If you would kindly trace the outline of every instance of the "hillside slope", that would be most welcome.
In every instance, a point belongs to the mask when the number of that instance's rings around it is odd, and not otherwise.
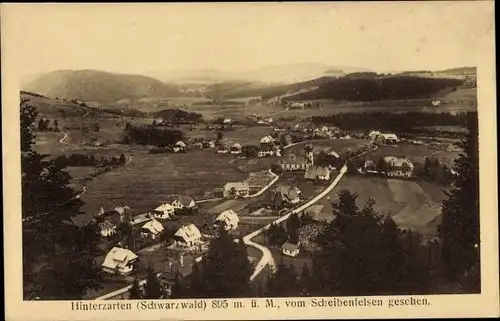
[[[111,103],[126,98],[137,98],[151,96],[163,97],[177,95],[180,93],[178,87],[165,84],[156,79],[150,77],[139,75],[117,74],[94,70],[78,70],[74,71],[66,70],[61,70],[48,73],[31,82],[23,88],[24,90],[37,93],[51,97],[58,97],[66,99],[74,99],[90,101],[96,101],[102,103]]]

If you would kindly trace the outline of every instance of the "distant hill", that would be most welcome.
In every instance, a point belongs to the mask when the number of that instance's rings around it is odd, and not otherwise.
[[[27,91],[34,92],[51,97],[57,97],[67,99],[74,99],[99,102],[102,103],[112,103],[125,98],[138,98],[152,96],[165,97],[179,95],[180,91],[176,86],[168,85],[150,77],[139,75],[117,74],[94,70],[61,70],[48,73],[27,84],[23,89]]]
[[[337,77],[342,76],[347,73],[358,72],[365,72],[370,70],[348,66],[334,66],[318,63],[290,63],[292,64],[274,65],[266,66],[251,70],[234,72],[232,71],[223,71],[212,69],[196,70],[180,69],[176,69],[164,71],[159,70],[151,71],[146,74],[166,82],[177,83],[198,83],[202,82],[209,83],[213,83],[233,81],[240,81],[264,83],[268,85],[289,84],[310,80],[324,76],[333,76]]]
[[[460,68],[455,68],[438,71],[435,72],[435,74],[446,74],[451,75],[470,76],[475,76],[477,73],[477,68],[475,67],[458,67]]]

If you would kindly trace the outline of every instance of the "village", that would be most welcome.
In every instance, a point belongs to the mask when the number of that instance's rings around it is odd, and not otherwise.
[[[256,145],[226,144],[223,139],[213,140],[192,139],[178,142],[164,149],[169,153],[194,153],[198,150],[209,150],[218,155],[233,158],[229,162],[252,158],[263,160],[267,169],[251,172],[245,181],[229,181],[219,188],[206,194],[210,198],[196,199],[194,195],[179,194],[165,196],[164,201],[148,211],[139,213],[125,203],[110,209],[102,207],[98,212],[75,216],[67,223],[82,226],[92,222],[97,223],[101,234],[103,254],[99,259],[106,282],[98,292],[88,294],[88,298],[101,299],[126,298],[131,282],[136,278],[143,278],[148,270],[152,269],[157,272],[167,294],[179,277],[188,282],[194,265],[201,260],[211,239],[216,236],[218,228],[226,229],[237,241],[258,231],[260,243],[269,243],[269,234],[266,230],[285,219],[298,208],[306,224],[301,231],[300,238],[292,241],[286,235],[279,245],[274,244],[273,256],[281,256],[293,261],[301,262],[308,251],[319,222],[332,220],[331,213],[326,213],[328,206],[322,212],[323,205],[314,205],[319,195],[329,188],[335,187],[342,175],[370,175],[411,181],[419,178],[414,175],[415,162],[398,152],[391,154],[381,154],[376,152],[385,148],[396,150],[402,146],[420,145],[415,140],[400,138],[395,134],[372,130],[368,132],[345,132],[336,127],[274,122],[269,116],[265,121],[272,128]],[[248,242],[249,259],[256,271],[260,271],[265,254]],[[232,120],[226,117],[216,129],[220,131],[238,125]],[[167,122],[161,119],[154,119],[154,126],[164,126]],[[259,126],[263,118],[255,115],[250,118]],[[427,234],[433,237],[435,231]]]

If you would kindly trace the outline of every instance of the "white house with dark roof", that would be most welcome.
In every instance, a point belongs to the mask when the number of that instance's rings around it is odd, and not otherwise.
[[[167,219],[171,218],[174,214],[175,213],[175,209],[172,205],[168,203],[164,203],[157,207],[154,211],[154,217],[158,219]]]
[[[104,261],[102,264],[102,268],[104,272],[112,274],[127,275],[132,272],[136,265],[138,258],[136,254],[129,250],[124,248],[114,247],[106,256]]]
[[[283,201],[293,204],[300,202],[300,198],[301,192],[299,188],[298,187],[284,184],[279,184],[274,190],[274,194],[279,194],[277,195],[281,197]]]
[[[176,244],[183,246],[192,246],[200,242],[201,240],[201,233],[197,227],[193,224],[188,224],[190,225],[185,225],[178,229],[174,236],[174,237]]]
[[[230,148],[230,153],[233,154],[241,154],[242,150],[242,146],[238,143],[234,143]]]
[[[238,216],[233,210],[229,209],[224,211],[218,215],[215,221],[214,225],[223,227],[226,230],[233,230],[237,228],[239,222],[239,218]]]
[[[164,230],[163,225],[159,222],[154,219],[144,224],[141,229],[141,236],[146,237],[150,237],[153,239],[155,239],[161,235],[161,234]]]
[[[330,179],[330,172],[329,168],[323,166],[319,166],[314,165],[307,167],[304,176],[305,179],[326,181]]]
[[[299,253],[299,246],[295,244],[290,244],[292,243],[285,242],[282,246],[282,253],[288,256],[296,257]]]
[[[413,173],[414,165],[408,158],[404,158],[393,156],[384,156],[383,158],[386,163],[390,166],[390,169],[386,176],[393,177],[399,177],[408,178],[412,177]]]

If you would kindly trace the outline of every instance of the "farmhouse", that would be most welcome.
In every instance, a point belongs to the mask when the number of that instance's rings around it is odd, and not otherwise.
[[[230,153],[233,154],[241,154],[242,150],[242,146],[238,143],[234,143],[231,147],[230,149]]]
[[[388,133],[384,133],[380,135],[384,144],[394,144],[398,142],[399,141],[398,137],[394,134]]]
[[[370,139],[374,140],[378,138],[378,137],[382,135],[381,131],[373,130],[367,135],[371,138]]]
[[[228,151],[230,151],[228,147],[224,145],[222,145],[218,147],[217,152],[219,154],[226,154],[230,152]]]
[[[187,246],[189,247],[194,245],[200,242],[201,240],[201,233],[197,227],[193,224],[188,224],[190,225],[185,225],[178,229],[176,233],[174,235],[174,239],[176,244],[182,246]]]
[[[261,146],[258,152],[258,157],[277,156],[281,156],[281,151],[279,147],[280,146],[274,146],[267,144],[261,144]]]
[[[282,184],[277,186],[274,190],[275,197],[276,196],[281,197],[282,201],[287,202],[293,204],[300,202],[300,197],[301,193],[300,189],[294,186]]]
[[[223,192],[223,197],[225,198],[240,197],[244,197],[249,195],[249,186],[247,182],[229,182],[224,185]]]
[[[134,216],[130,222],[130,224],[134,227],[141,225],[154,219],[154,215],[150,213],[145,213],[141,214]]]
[[[156,220],[154,219],[144,224],[141,229],[141,236],[146,237],[150,237],[153,239],[155,239],[160,236],[164,229],[162,224]]]
[[[173,150],[175,152],[185,152],[186,150],[186,145],[183,141],[179,141],[174,145]]]
[[[305,179],[314,180],[319,180],[326,181],[330,179],[330,171],[327,167],[323,166],[312,165],[312,166],[307,167],[304,177]]]
[[[377,167],[374,161],[372,160],[366,160],[363,166],[364,171],[368,173],[378,173]]]
[[[263,144],[271,144],[275,142],[275,140],[272,136],[268,135],[265,136],[260,139],[260,143]]]
[[[160,273],[159,279],[165,290],[168,295],[171,295],[172,289],[175,283],[179,281],[183,282],[185,284],[189,284],[195,262],[195,258],[189,255],[181,254],[178,259],[168,259],[165,265],[163,263]]]
[[[387,174],[390,177],[403,177],[408,178],[412,177],[412,173],[414,168],[414,164],[410,160],[406,158],[401,158],[393,156],[386,156],[382,159],[389,165],[390,169]]]
[[[222,212],[215,220],[214,226],[218,227],[219,226],[226,230],[233,230],[237,228],[239,221],[238,215],[232,210],[230,209]]]
[[[167,219],[173,216],[175,211],[175,208],[170,204],[166,203],[157,207],[154,211],[154,217],[160,219]]]
[[[104,222],[99,223],[100,234],[104,237],[108,237],[114,235],[116,232],[116,226],[109,221],[108,220],[102,221]]]
[[[203,144],[203,148],[214,148],[215,146],[215,142],[213,141],[205,141],[201,144]]]
[[[112,274],[125,275],[130,274],[136,266],[138,260],[138,256],[130,250],[117,247],[114,247],[106,256],[102,266],[104,272]]]
[[[232,119],[228,118],[226,118],[223,120],[223,124],[226,125],[232,124]]]
[[[298,255],[299,253],[299,249],[298,245],[292,244],[287,242],[282,245],[282,253],[286,255],[294,257]]]
[[[297,156],[294,154],[289,154],[285,156],[285,159],[280,162],[280,165],[284,171],[297,171],[301,170],[305,171],[306,169],[306,162],[304,157]]]

